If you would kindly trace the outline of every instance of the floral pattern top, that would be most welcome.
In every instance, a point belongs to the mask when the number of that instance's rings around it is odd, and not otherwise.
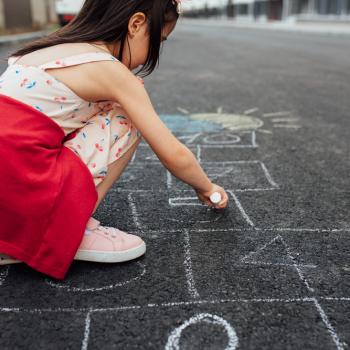
[[[118,61],[115,57],[110,54],[99,51],[79,54],[60,59],[37,66],[33,66],[16,64],[18,57],[11,56],[8,60],[8,66],[4,73],[0,76],[0,93],[18,100],[29,105],[53,119],[64,131],[66,135],[83,126],[87,123],[90,118],[110,104],[109,101],[99,103],[86,101],[78,96],[66,85],[48,73],[45,69],[64,67],[97,61]]]

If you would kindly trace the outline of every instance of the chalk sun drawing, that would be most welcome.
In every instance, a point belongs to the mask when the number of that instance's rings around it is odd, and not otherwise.
[[[240,131],[255,130],[258,132],[272,134],[272,131],[263,127],[267,121],[272,123],[273,128],[299,129],[302,126],[296,123],[301,118],[292,117],[292,113],[288,111],[282,111],[262,114],[262,118],[250,115],[260,110],[257,108],[253,108],[245,111],[241,114],[227,113],[222,113],[222,107],[218,108],[216,113],[197,113],[193,114],[185,109],[178,107],[177,109],[183,113],[188,115],[190,119],[200,121],[209,122],[221,125],[224,128],[233,131]]]

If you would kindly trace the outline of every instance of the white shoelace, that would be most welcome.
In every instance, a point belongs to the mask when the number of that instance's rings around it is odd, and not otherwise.
[[[115,229],[114,228],[100,225],[95,229],[98,229],[105,233],[107,235],[111,235],[112,238],[116,238],[117,236],[115,232]]]

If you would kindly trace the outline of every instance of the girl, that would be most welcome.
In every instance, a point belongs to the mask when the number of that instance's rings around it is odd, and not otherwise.
[[[145,253],[146,245],[141,238],[112,227],[103,226],[92,216],[110,188],[127,166],[143,136],[164,166],[175,176],[193,187],[200,201],[212,207],[225,208],[229,199],[223,188],[210,182],[191,151],[176,138],[157,115],[140,78],[133,74],[132,70],[142,65],[141,72],[147,77],[158,64],[161,45],[173,31],[179,17],[179,0],[86,0],[80,12],[70,24],[43,38],[35,41],[15,52],[8,59],[9,66],[0,78],[0,157],[2,164],[0,175],[0,240],[1,264],[24,262],[36,270],[59,279],[63,279],[73,259],[100,262],[119,262],[135,259]],[[218,191],[223,199],[216,205],[211,204],[210,195]]]

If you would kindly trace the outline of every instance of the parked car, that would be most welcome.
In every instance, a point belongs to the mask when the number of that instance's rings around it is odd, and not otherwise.
[[[70,22],[76,15],[80,10],[82,7],[85,0],[56,0],[55,4],[56,6],[56,10],[58,17],[60,25],[63,26]]]

